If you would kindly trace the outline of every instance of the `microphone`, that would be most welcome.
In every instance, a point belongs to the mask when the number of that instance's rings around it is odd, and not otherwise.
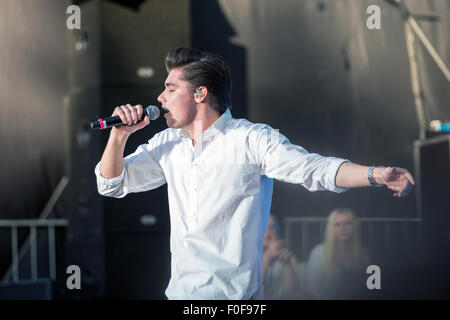
[[[105,129],[110,128],[114,126],[120,126],[124,125],[124,124],[119,116],[115,116],[113,117],[101,118],[97,120],[90,123],[90,126],[91,130],[98,129],[102,130]],[[140,119],[138,119],[138,122],[144,120],[145,116],[148,116],[150,120],[156,120],[160,115],[160,111],[156,106],[152,105],[149,106],[143,110],[143,113]]]

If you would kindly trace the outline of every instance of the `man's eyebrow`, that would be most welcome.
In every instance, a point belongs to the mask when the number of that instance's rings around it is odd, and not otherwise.
[[[166,87],[171,86],[177,86],[175,84],[170,82],[166,82],[165,85]]]

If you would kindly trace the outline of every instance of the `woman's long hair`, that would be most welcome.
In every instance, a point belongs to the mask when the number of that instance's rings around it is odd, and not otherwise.
[[[365,262],[365,254],[360,242],[358,221],[357,221],[356,216],[352,210],[347,208],[338,208],[331,212],[327,220],[324,248],[325,262],[325,266],[324,270],[325,276],[325,283],[328,289],[333,289],[337,285],[338,275],[340,267],[337,255],[336,247],[336,243],[334,235],[334,223],[338,215],[345,214],[349,216],[353,223],[353,233],[351,239],[349,239],[349,250],[351,251],[350,258],[351,260],[349,264],[350,269],[354,271],[359,271]]]

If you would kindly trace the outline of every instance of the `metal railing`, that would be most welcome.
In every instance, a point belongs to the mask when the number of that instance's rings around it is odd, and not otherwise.
[[[422,239],[421,218],[358,218],[361,239],[365,239],[368,245],[376,243],[385,249],[385,255],[387,255],[392,247],[392,238],[400,239],[400,245],[406,253],[410,249],[411,234],[415,233],[415,242],[417,245],[418,252],[422,252]],[[306,260],[311,249],[314,245],[323,242],[327,217],[285,217],[283,221],[285,236],[289,248],[293,249],[302,261]],[[376,229],[383,232],[383,239],[382,243],[375,240]],[[400,232],[393,234],[393,225],[401,225]]]
[[[56,256],[55,233],[55,227],[65,227],[68,225],[67,220],[63,219],[36,220],[28,219],[21,219],[19,220],[0,220],[0,228],[9,228],[11,231],[11,245],[12,263],[1,281],[8,281],[12,279],[13,282],[19,282],[19,264],[29,249],[30,249],[30,264],[31,280],[38,280],[38,255],[36,242],[37,228],[47,228],[48,235],[49,257],[49,276],[51,280],[56,280]],[[29,235],[20,249],[18,248],[19,242],[19,228],[29,228]]]
[[[66,219],[47,219],[69,182],[68,176],[63,176],[54,191],[40,215],[38,219],[24,219],[0,220],[0,230],[8,227],[11,231],[11,250],[12,262],[1,281],[8,281],[19,282],[19,264],[30,248],[30,262],[31,280],[38,280],[38,265],[37,244],[36,240],[37,236],[37,228],[47,228],[49,249],[49,276],[51,280],[56,280],[56,256],[55,233],[55,228],[60,227],[67,227],[68,223]],[[29,235],[19,250],[19,228],[29,228]]]

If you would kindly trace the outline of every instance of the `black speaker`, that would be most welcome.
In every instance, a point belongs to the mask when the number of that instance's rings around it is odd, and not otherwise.
[[[95,288],[95,292],[91,292],[87,295],[100,298],[104,295],[104,280],[105,276],[104,263],[105,256],[104,241],[104,212],[103,199],[98,196],[96,182],[94,176],[94,169],[102,148],[102,137],[91,133],[87,125],[90,118],[94,119],[101,109],[101,90],[97,87],[91,87],[83,90],[73,91],[71,95],[66,98],[64,103],[66,150],[66,173],[69,178],[69,182],[65,193],[66,217],[69,223],[67,228],[66,265],[76,265],[80,267],[82,288]],[[83,293],[76,290],[68,292],[68,296],[86,295],[83,289]]]
[[[142,105],[157,104],[156,98],[164,88],[164,81],[167,75],[164,64],[165,55],[175,47],[190,47],[190,1],[178,0],[116,1],[85,0],[73,2],[81,8],[81,30],[68,30],[69,44],[69,82],[71,90],[66,100],[67,146],[66,170],[70,173],[69,194],[70,212],[67,249],[68,263],[80,265],[82,277],[89,279],[87,286],[96,292],[79,297],[114,297],[140,299],[163,298],[170,270],[169,232],[170,228],[166,186],[147,192],[129,195],[122,199],[106,198],[98,195],[94,173],[95,166],[100,160],[109,135],[109,131],[90,131],[86,125],[98,117],[110,116],[116,106],[129,103]],[[136,150],[137,146],[146,142],[157,132],[167,128],[162,118],[151,122],[150,126],[133,134],[127,141],[125,156]]]
[[[422,220],[424,246],[427,252],[437,252],[445,247],[449,247],[450,241],[450,135],[443,135],[429,139],[416,141],[414,150],[415,154],[415,162],[417,202],[417,207],[419,211],[419,215]]]

